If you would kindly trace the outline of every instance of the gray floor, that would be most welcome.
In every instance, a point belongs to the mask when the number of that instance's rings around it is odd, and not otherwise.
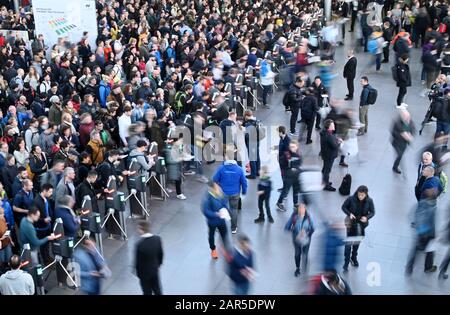
[[[367,230],[367,236],[360,248],[360,268],[352,268],[345,276],[355,294],[450,294],[450,281],[439,282],[436,274],[423,274],[423,256],[417,260],[415,272],[411,278],[405,278],[403,274],[408,252],[413,239],[409,216],[415,203],[414,190],[416,175],[418,150],[430,142],[434,132],[434,125],[427,126],[422,136],[417,136],[413,145],[405,155],[402,167],[405,176],[395,175],[391,169],[395,154],[389,142],[389,131],[391,123],[396,114],[395,103],[397,89],[391,77],[390,70],[394,59],[391,55],[391,65],[383,64],[381,73],[375,74],[375,66],[368,66],[371,62],[369,54],[358,54],[358,75],[368,75],[371,83],[379,92],[377,104],[369,108],[369,134],[359,138],[360,157],[350,159],[350,171],[353,177],[352,192],[359,184],[367,185],[376,207],[376,214]],[[207,187],[188,177],[183,189],[188,199],[183,202],[172,197],[166,202],[152,200],[149,205],[151,225],[154,233],[161,235],[165,253],[164,264],[160,270],[164,294],[230,294],[230,283],[225,273],[224,259],[212,262],[207,241],[207,228],[200,210],[200,204]],[[293,249],[290,234],[282,231],[289,214],[275,211],[275,204],[278,193],[273,191],[271,202],[275,223],[259,225],[253,223],[253,219],[257,216],[256,181],[250,181],[249,193],[243,204],[239,229],[251,238],[256,256],[256,265],[259,275],[252,287],[252,294],[300,294],[305,292],[307,276],[294,277]],[[131,256],[136,237],[135,220],[127,219],[128,231],[131,236],[127,242],[116,240],[104,240],[105,255],[113,276],[105,281],[103,287],[103,294],[141,294],[138,279],[133,275]],[[428,100],[420,96],[420,49],[412,52],[411,63],[413,86],[409,90],[405,100],[416,124],[420,125],[428,105]],[[345,198],[337,193],[321,192],[315,197],[316,203],[310,210],[319,221],[324,215],[345,218],[340,208]],[[281,104],[282,94],[277,92],[272,96],[271,109],[260,109],[256,115],[268,126],[287,125],[289,118]],[[338,78],[333,82],[333,93],[335,98],[344,98],[347,91],[341,73],[345,60],[345,48],[340,47],[336,54]],[[310,255],[310,275],[321,269],[321,230],[320,226],[312,239]],[[306,164],[322,166],[318,157],[319,147],[319,135],[314,130],[312,146],[301,145]],[[448,214],[448,193],[439,199],[438,228],[441,236]],[[281,187],[281,179],[272,155],[265,153],[266,161],[274,170],[272,176],[275,188]],[[346,171],[335,164],[330,180],[338,186]],[[369,285],[374,264],[380,268],[380,285]],[[356,79],[355,99],[351,104],[357,110],[361,87]],[[50,294],[75,294],[73,290],[62,288],[50,289]],[[446,248],[438,244],[435,262],[439,265]],[[206,167],[207,175],[212,175],[218,164]],[[287,201],[289,210],[293,201],[290,196]],[[315,73],[317,69],[312,67],[310,72]],[[347,36],[347,48],[351,37]]]

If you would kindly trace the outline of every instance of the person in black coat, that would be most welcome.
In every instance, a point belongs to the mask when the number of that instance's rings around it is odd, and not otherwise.
[[[411,76],[408,63],[409,59],[408,55],[404,54],[399,58],[399,62],[395,65],[396,69],[395,68],[397,79],[396,84],[399,89],[399,91],[397,99],[397,106],[400,106],[403,102],[404,96],[406,95],[407,91],[407,87],[411,86]]]
[[[85,196],[89,196],[91,200],[92,209],[91,210],[96,213],[99,213],[99,209],[98,204],[97,195],[101,193],[101,190],[96,189],[94,186],[97,180],[98,175],[96,171],[89,171],[86,179],[76,187],[75,194],[76,209],[81,209],[83,204],[84,198]]]
[[[44,238],[48,236],[52,233],[51,227],[51,223],[54,219],[54,203],[50,199],[53,194],[53,186],[50,184],[43,184],[40,189],[40,193],[35,196],[33,203],[33,207],[38,209],[40,214],[38,221],[34,223],[35,228],[37,233],[37,237],[40,239]],[[40,251],[45,264],[51,263],[51,258],[49,250],[49,244],[48,242],[40,247]]]
[[[391,142],[397,154],[397,157],[393,165],[393,171],[399,174],[401,174],[399,167],[402,157],[408,145],[412,142],[415,131],[414,125],[409,113],[405,109],[401,109],[400,115],[395,122],[391,130],[391,134],[392,138]]]
[[[302,102],[301,113],[301,122],[306,124],[307,131],[306,144],[311,144],[312,142],[311,138],[312,132],[316,118],[319,109],[317,99],[314,95],[314,88],[310,87],[305,92],[306,95]],[[299,142],[302,135],[300,133],[299,138]]]
[[[370,220],[375,214],[375,210],[373,200],[368,195],[368,188],[363,185],[358,187],[357,191],[355,192],[353,196],[348,197],[342,206],[342,210],[346,214],[345,223],[347,227],[347,237],[360,236],[365,236],[365,229],[368,225]],[[359,243],[355,244],[345,244],[345,259],[343,267],[344,271],[348,271],[348,266],[351,261],[353,266],[358,267],[359,265],[357,258]]]
[[[323,182],[325,186],[324,190],[329,191],[336,191],[336,188],[332,187],[331,183],[329,181],[329,177],[334,161],[338,155],[339,148],[343,140],[337,137],[334,133],[335,129],[335,125],[333,120],[327,119],[324,123],[324,129],[320,132],[321,140],[321,156],[323,160],[323,167],[322,172],[323,178]]]
[[[321,80],[320,76],[316,76],[311,86],[314,90],[314,94],[317,100],[318,105],[319,107],[323,107],[323,99],[322,95],[326,95],[328,93],[326,89]],[[316,130],[320,130],[321,116],[318,112],[316,115],[316,120],[315,127],[316,125]]]
[[[15,164],[15,159],[13,155],[8,154],[6,158],[6,162],[5,166],[1,169],[1,179],[4,186],[4,188],[9,198],[13,198],[14,196],[12,188],[13,188],[13,184],[18,174],[18,169],[16,165]]]
[[[347,52],[348,60],[344,67],[343,76],[347,81],[347,85],[348,93],[346,96],[345,100],[351,100],[353,99],[354,89],[354,80],[356,76],[357,59],[354,55],[354,51],[351,49]]]
[[[290,88],[287,93],[288,102],[288,106],[289,106],[291,111],[290,126],[290,133],[295,135],[296,129],[296,125],[303,98],[303,89],[305,85],[304,81],[302,81],[301,77],[297,77],[295,82]]]
[[[398,40],[394,43],[393,50],[395,51],[396,57],[397,58],[396,63],[400,63],[398,59],[402,56],[406,54],[407,55],[409,54],[410,48],[408,42],[409,38],[409,34],[407,33],[406,33],[401,37],[397,39]]]
[[[394,31],[394,29],[389,19],[384,19],[384,23],[382,28],[383,34],[382,36],[387,43],[387,45],[383,47],[383,53],[384,59],[383,57],[382,63],[389,63],[390,43],[393,37]]]
[[[138,231],[142,238],[137,242],[135,261],[136,274],[139,279],[144,295],[162,295],[162,292],[159,275],[159,269],[163,261],[163,251],[161,239],[159,236],[150,234],[149,221],[141,221],[138,225]]]

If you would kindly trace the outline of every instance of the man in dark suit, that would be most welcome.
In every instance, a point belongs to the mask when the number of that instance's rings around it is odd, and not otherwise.
[[[348,55],[348,60],[344,67],[343,77],[347,80],[347,83],[348,93],[346,96],[345,100],[351,100],[353,99],[354,89],[354,80],[356,76],[357,59],[354,55],[354,52],[351,48],[348,52],[347,57]]]
[[[98,203],[97,196],[102,192],[101,188],[100,190],[95,188],[94,185],[96,183],[98,175],[96,171],[89,171],[87,178],[83,182],[79,184],[75,191],[76,209],[81,209],[83,202],[85,196],[89,196],[91,200],[92,208],[93,212],[99,213]]]
[[[50,184],[43,184],[40,189],[40,193],[34,198],[33,207],[39,210],[40,216],[37,222],[33,223],[35,228],[39,239],[45,238],[51,234],[51,226],[52,218],[54,218],[54,214],[52,202],[50,200],[53,194],[53,186]],[[51,258],[49,252],[49,242],[43,244],[40,249],[42,257],[45,263],[51,262]]]
[[[324,123],[324,128],[320,134],[321,144],[321,156],[323,160],[323,167],[322,172],[323,178],[323,182],[325,186],[324,190],[329,191],[336,191],[329,181],[329,177],[334,161],[338,155],[338,152],[340,145],[343,141],[342,139],[336,137],[334,133],[335,127],[333,120],[327,119]]]
[[[145,221],[141,221],[138,225],[138,231],[141,237],[137,244],[136,250],[135,263],[136,272],[137,276],[140,280],[140,282],[144,295],[162,295],[161,286],[159,276],[159,269],[163,261],[163,251],[160,237],[152,234],[150,232],[149,222]]]

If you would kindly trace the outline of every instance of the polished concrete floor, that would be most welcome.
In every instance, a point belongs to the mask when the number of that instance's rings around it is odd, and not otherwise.
[[[360,152],[359,157],[351,158],[349,170],[353,177],[352,193],[360,184],[368,185],[370,196],[374,199],[376,214],[366,231],[367,235],[360,248],[358,269],[351,267],[349,272],[344,275],[355,294],[450,294],[450,281],[439,282],[436,274],[423,274],[423,255],[418,258],[413,276],[407,279],[404,275],[404,268],[413,237],[410,221],[411,212],[415,204],[414,191],[419,149],[431,141],[435,125],[427,126],[422,136],[416,136],[414,143],[405,154],[402,166],[404,175],[396,175],[391,169],[394,158],[394,152],[389,141],[389,132],[391,123],[396,114],[395,102],[397,90],[391,76],[390,69],[394,59],[391,55],[391,64],[383,64],[381,73],[377,73],[369,55],[358,53],[358,76],[368,75],[370,82],[379,92],[377,104],[369,108],[369,134],[358,138]],[[188,199],[184,201],[178,200],[173,196],[165,202],[152,200],[149,205],[151,226],[154,232],[162,237],[164,250],[164,262],[161,268],[161,277],[164,294],[230,294],[230,282],[225,272],[224,259],[211,260],[207,239],[207,227],[199,205],[207,188],[188,176],[183,188]],[[308,276],[294,277],[294,262],[291,235],[283,230],[289,214],[277,212],[274,207],[279,194],[274,189],[271,202],[275,223],[254,224],[253,220],[257,217],[256,181],[250,181],[248,197],[244,200],[238,229],[250,237],[256,257],[256,268],[259,274],[252,286],[252,294],[305,294]],[[132,264],[133,248],[137,237],[135,220],[128,219],[127,224],[130,237],[128,241],[104,240],[105,255],[113,276],[103,282],[103,294],[141,294],[139,283],[133,272]],[[318,227],[312,239],[309,264],[309,274],[319,271],[322,265],[321,246],[321,236],[323,229],[319,221],[325,217],[345,218],[340,208],[345,198],[337,193],[321,192],[315,196],[315,204],[309,209],[316,219]],[[413,83],[405,99],[417,127],[422,120],[428,105],[428,100],[420,96],[420,49],[412,51],[411,64]],[[278,92],[272,96],[271,108],[258,110],[257,115],[267,126],[288,125],[289,117],[281,103],[282,94]],[[351,46],[352,38],[348,34],[345,46],[338,48],[336,55],[337,64],[334,69],[339,75],[333,82],[333,97],[344,99],[346,92],[346,86],[341,74],[346,59],[344,50]],[[312,146],[300,145],[306,164],[321,166],[319,158],[319,134],[314,130]],[[448,193],[439,199],[438,232],[441,237],[448,215]],[[272,176],[275,188],[281,187],[281,178],[273,155],[265,154],[266,161],[273,169]],[[347,171],[335,164],[330,179],[337,187]],[[445,245],[436,245],[436,264],[440,263],[446,250]],[[347,105],[357,109],[361,88],[356,79],[355,100]],[[49,294],[75,294],[73,290],[65,288],[50,288]],[[373,266],[379,271],[380,281],[373,281]],[[217,164],[206,167],[207,176],[213,174]],[[292,208],[292,197],[287,198],[288,209]],[[317,72],[316,67],[311,67],[311,74]]]

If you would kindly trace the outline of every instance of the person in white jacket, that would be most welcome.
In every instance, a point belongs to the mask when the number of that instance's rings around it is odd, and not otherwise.
[[[10,260],[10,264],[11,270],[7,272],[0,277],[0,293],[3,295],[32,295],[35,293],[35,289],[34,282],[32,276],[28,273],[20,269],[20,257],[16,255],[13,255]]]
[[[127,139],[129,136],[129,128],[131,124],[131,121],[132,109],[131,105],[125,105],[123,114],[119,117],[118,122],[119,134],[122,141],[125,146],[128,146],[128,142]]]
[[[276,75],[272,70],[272,66],[271,65],[272,61],[268,60],[264,60],[261,64],[260,79],[261,84],[263,88],[263,93],[262,98],[264,107],[269,107],[267,101],[267,97],[269,93],[271,93],[274,82],[274,79]]]

